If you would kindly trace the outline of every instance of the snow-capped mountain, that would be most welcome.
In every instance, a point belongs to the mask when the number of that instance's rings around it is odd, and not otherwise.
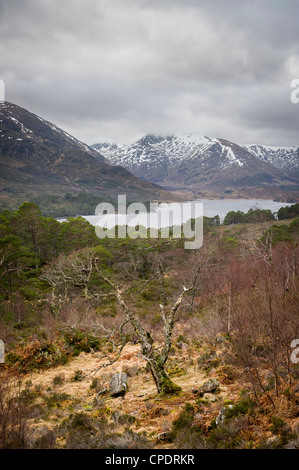
[[[269,163],[275,167],[283,171],[287,174],[294,177],[296,174],[299,178],[299,147],[279,147],[260,145],[246,145],[245,148],[259,159]]]
[[[19,148],[27,144],[40,142],[38,144],[50,143],[58,148],[71,149],[85,152],[93,156],[97,156],[97,159],[108,164],[109,162],[101,155],[95,153],[94,149],[83,143],[52,123],[12,103],[6,102],[0,102],[0,144],[3,148],[5,140],[17,140]]]
[[[211,139],[204,136],[188,135],[184,135],[171,136],[161,137],[163,136],[149,135],[142,138],[132,145],[124,145],[110,144],[106,143],[93,145],[92,147],[101,152],[109,160],[114,164],[119,164],[123,166],[135,168],[143,166],[146,164],[150,167],[154,164],[162,163],[173,164],[179,164],[186,160],[191,160],[198,159],[198,151],[203,154],[213,148],[216,149],[216,146],[221,147],[221,153],[226,155],[227,161],[223,160],[222,165],[223,169],[234,164],[242,166],[244,162],[236,155],[232,152],[230,144],[226,145],[224,140],[222,144],[220,139]]]
[[[234,189],[240,187],[254,187],[264,185],[270,185],[295,184],[292,178],[285,175],[282,169],[276,167],[272,164],[257,157],[251,150],[224,139],[193,135],[177,135],[171,136],[147,135],[131,145],[121,145],[104,143],[96,144],[92,146],[108,159],[111,163],[120,165],[126,168],[138,177],[157,183],[168,189],[186,189],[190,188],[205,189]]]
[[[117,200],[117,196],[125,192],[130,200],[172,200],[173,196],[153,183],[139,179],[121,166],[114,166],[98,152],[48,121],[12,103],[2,102],[0,106],[0,211],[6,207],[14,209],[23,202],[32,198],[58,195],[63,197],[66,193],[75,194],[95,195],[99,197]]]

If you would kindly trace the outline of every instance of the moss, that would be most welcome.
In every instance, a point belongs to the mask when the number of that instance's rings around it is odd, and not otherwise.
[[[52,408],[61,406],[62,402],[70,401],[71,400],[71,396],[69,394],[65,393],[56,393],[48,397],[44,397],[44,399],[48,407]]]
[[[174,383],[168,376],[165,376],[162,383],[162,389],[160,395],[176,394],[180,392],[181,392],[182,388]]]
[[[251,398],[243,398],[231,408],[227,408],[225,415],[226,419],[228,419],[237,416],[241,414],[246,414],[251,410],[254,408],[255,404]]]
[[[168,375],[171,376],[180,376],[185,374],[186,373],[184,369],[178,365],[176,363],[176,365],[168,367],[167,370]]]
[[[93,390],[100,391],[98,390],[99,386],[99,379],[95,377],[95,379],[94,377],[90,386],[90,389]]]

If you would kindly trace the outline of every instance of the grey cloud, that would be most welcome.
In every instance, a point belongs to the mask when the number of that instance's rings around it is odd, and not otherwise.
[[[299,107],[291,103],[289,84],[299,69],[299,54],[298,27],[299,5],[298,0],[253,0],[249,2],[214,0],[75,0],[0,0],[0,78],[5,79],[7,99],[27,108],[56,123],[80,139],[90,143],[100,140],[129,141],[148,132],[164,133],[185,132],[202,133],[230,138],[240,143],[252,142],[299,145],[298,130]]]

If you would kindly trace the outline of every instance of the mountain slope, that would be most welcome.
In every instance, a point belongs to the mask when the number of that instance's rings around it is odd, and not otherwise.
[[[223,139],[214,139],[191,135],[163,136],[147,135],[132,145],[96,144],[92,146],[106,157],[112,164],[120,164],[137,176],[156,183],[168,189],[220,190],[225,191],[240,188],[270,187],[296,183],[295,179],[287,175],[280,169],[276,168],[271,164],[258,158],[245,148],[236,144]]]
[[[261,145],[247,145],[243,147],[250,152],[255,156],[261,160],[267,162],[271,164],[278,169],[282,170],[285,174],[298,179],[299,181],[299,147],[276,147]]]
[[[126,194],[129,200],[144,201],[148,199],[155,200],[172,200],[172,195],[153,184],[139,179],[120,166],[113,166],[104,157],[94,150],[71,136],[53,124],[18,106],[7,102],[1,102],[0,108],[0,208],[14,208],[18,204],[42,195],[64,195],[65,193],[78,194],[86,193],[98,196],[101,203],[105,198],[115,199],[118,194]]]

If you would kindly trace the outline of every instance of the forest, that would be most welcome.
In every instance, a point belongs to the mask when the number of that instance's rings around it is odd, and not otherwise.
[[[94,227],[81,217],[70,217],[63,223],[44,215],[35,203],[24,203],[15,212],[3,211],[0,217],[0,338],[5,346],[5,362],[0,365],[0,448],[187,448],[191,449],[252,448],[299,448],[299,354],[296,350],[299,336],[299,222],[297,205],[279,211],[277,219],[270,211],[250,210],[247,214],[230,212],[221,225],[219,217],[204,218],[204,243],[200,250],[184,250],[184,239],[121,239],[97,238]],[[126,375],[129,385],[116,398],[109,394],[109,380],[120,371]]]

